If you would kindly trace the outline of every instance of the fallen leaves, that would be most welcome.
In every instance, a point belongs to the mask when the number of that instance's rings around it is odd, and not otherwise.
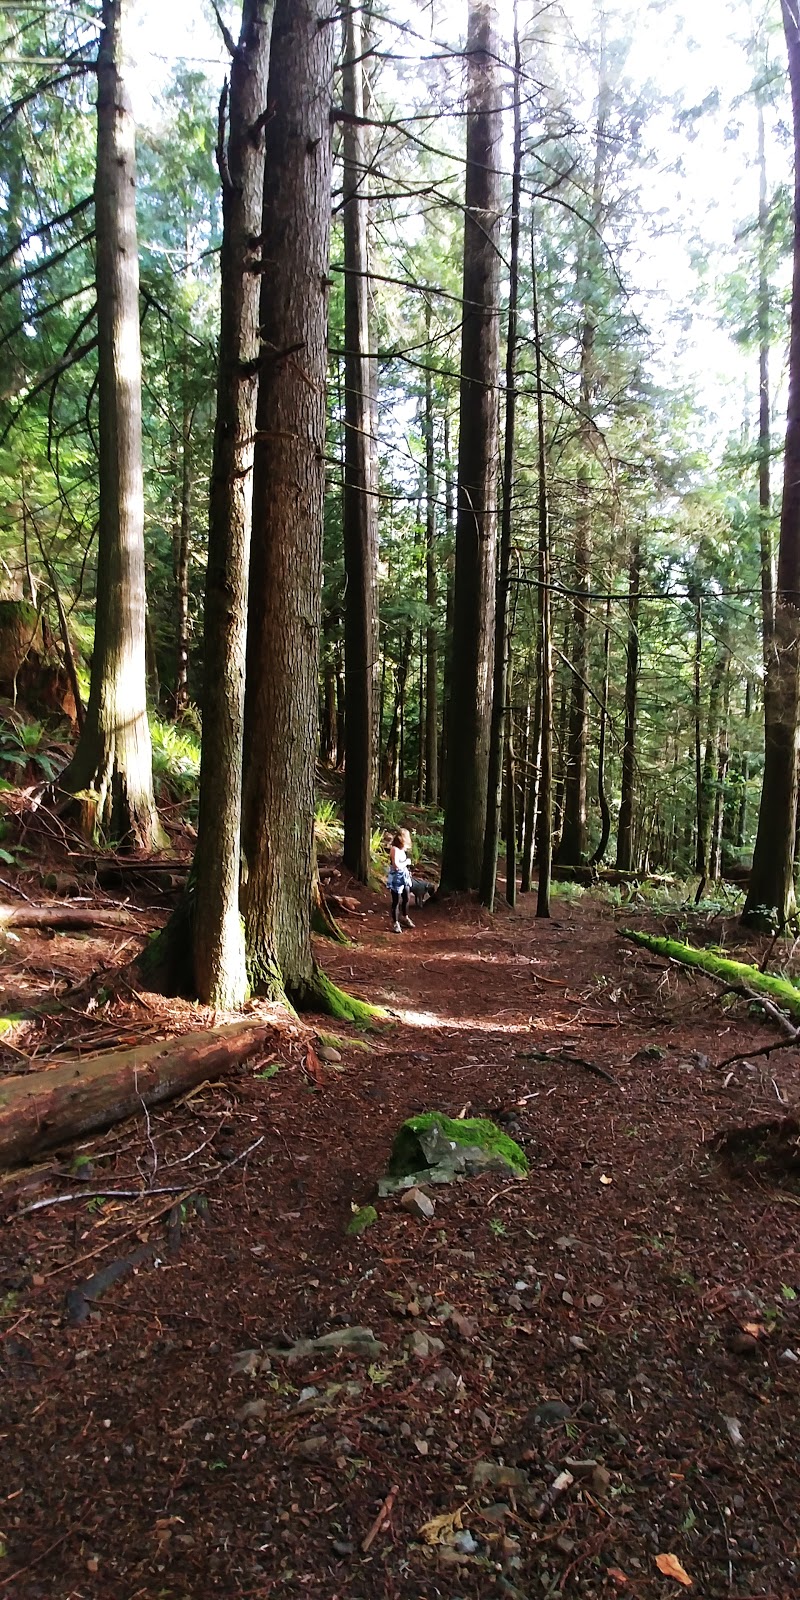
[[[430,1545],[445,1544],[452,1540],[453,1535],[463,1527],[462,1514],[463,1506],[452,1511],[433,1518],[421,1526],[418,1531],[425,1544]]]
[[[663,1553],[656,1556],[656,1565],[662,1574],[673,1579],[685,1587],[692,1587],[693,1581],[678,1558],[673,1553]]]

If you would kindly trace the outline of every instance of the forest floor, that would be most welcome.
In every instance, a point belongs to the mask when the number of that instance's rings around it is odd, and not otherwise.
[[[464,901],[433,902],[417,912],[415,931],[392,935],[383,898],[339,879],[336,889],[357,896],[362,912],[347,919],[352,948],[320,945],[320,959],[339,984],[390,1009],[393,1023],[366,1033],[314,1019],[294,1023],[273,1012],[274,1040],[259,1061],[171,1106],[98,1136],[62,1157],[43,1188],[0,1187],[0,1597],[36,1600],[191,1600],[213,1596],[347,1600],[620,1595],[655,1600],[680,1595],[788,1600],[800,1594],[798,1130],[780,1121],[800,1100],[800,1063],[790,1047],[725,1068],[720,1061],[777,1039],[774,1029],[702,977],[669,967],[619,937],[630,916],[596,893],[556,895],[551,922],[536,921],[530,899],[492,917]],[[140,934],[18,934],[2,965],[5,1010],[57,998],[62,1009],[36,1018],[0,1050],[0,1071],[10,1074],[66,1048],[83,1054],[198,1026],[198,1008],[148,993],[128,963],[162,913],[149,909]],[[531,1164],[526,1181],[487,1176],[436,1191],[433,1220],[417,1221],[394,1199],[377,1201],[377,1221],[358,1238],[345,1233],[355,1207],[371,1202],[399,1123],[422,1108],[458,1113],[493,1116],[522,1143]],[[163,1199],[86,1199],[90,1190],[182,1184],[201,1199],[165,1216]],[[64,1296],[100,1267],[133,1262],[76,1324]],[[291,1358],[290,1343],[357,1325],[375,1338]],[[776,1126],[719,1149],[717,1134],[766,1122]],[[648,914],[636,925],[673,933],[680,919]],[[79,1189],[75,1200],[33,1211],[32,1203]]]

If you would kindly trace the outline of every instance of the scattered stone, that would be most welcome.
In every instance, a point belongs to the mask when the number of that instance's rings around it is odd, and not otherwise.
[[[410,1214],[420,1220],[430,1220],[435,1214],[435,1204],[422,1190],[416,1187],[412,1187],[403,1194],[401,1201],[402,1208]]]
[[[230,1371],[231,1377],[239,1376],[254,1377],[260,1372],[270,1370],[270,1360],[258,1349],[247,1349],[235,1353],[232,1360]]]
[[[515,1292],[524,1292],[530,1287],[528,1282],[522,1278],[515,1281],[514,1288]]]
[[[235,1412],[236,1421],[245,1422],[264,1419],[267,1409],[267,1400],[263,1398],[248,1401]]]
[[[732,1335],[728,1342],[728,1349],[737,1356],[749,1358],[758,1354],[758,1340],[751,1334],[742,1331],[738,1331]]]
[[[529,1416],[529,1421],[542,1426],[552,1426],[560,1422],[568,1420],[572,1415],[571,1407],[560,1401],[554,1400],[540,1403]]]
[[[567,1458],[565,1461],[565,1467],[575,1477],[582,1477],[591,1476],[598,1467],[599,1463],[594,1458],[580,1459]]]
[[[599,1309],[605,1304],[604,1296],[598,1293],[594,1293],[587,1296],[586,1305],[593,1309]]]
[[[427,1360],[433,1355],[444,1353],[444,1342],[435,1337],[427,1334],[416,1328],[411,1335],[409,1346],[412,1356],[421,1361]]]
[[[491,1434],[493,1427],[492,1421],[487,1412],[481,1408],[476,1408],[473,1414],[474,1418],[486,1432]]]
[[[571,1251],[578,1247],[580,1242],[576,1237],[563,1235],[556,1239],[555,1244],[557,1249],[564,1251]]]
[[[524,1308],[520,1297],[517,1293],[511,1293],[508,1297],[507,1305],[508,1303],[509,1308],[517,1312],[522,1312]]]
[[[429,1445],[426,1439],[420,1438],[415,1438],[414,1443],[416,1449],[420,1456],[425,1457],[429,1454]]]
[[[565,1555],[569,1555],[575,1550],[575,1541],[566,1535],[559,1535],[554,1542],[555,1548]]]
[[[457,1374],[448,1366],[442,1366],[433,1373],[429,1381],[430,1386],[446,1396],[451,1396],[457,1392],[459,1381]]]
[[[475,1554],[479,1548],[478,1542],[469,1530],[465,1529],[456,1532],[453,1542],[454,1547],[463,1554],[470,1555]]]
[[[406,1308],[407,1313],[410,1317],[417,1318],[421,1315],[421,1307],[418,1299],[415,1297],[408,1302]]]
[[[745,1442],[738,1419],[729,1415],[722,1415],[731,1441],[736,1447],[743,1447]]]
[[[315,1460],[326,1451],[329,1441],[325,1434],[313,1435],[299,1441],[296,1447],[297,1454],[308,1460]]]
[[[591,1475],[591,1482],[593,1491],[599,1496],[604,1495],[609,1489],[611,1482],[611,1475],[607,1468],[601,1465],[596,1465]]]
[[[800,1359],[800,1358],[796,1352],[789,1347],[782,1352],[780,1357],[781,1361],[788,1363],[797,1363]]]
[[[400,1436],[406,1439],[410,1438],[412,1434],[412,1430],[410,1424],[405,1421],[400,1424]]]
[[[564,1303],[569,1306],[574,1305],[574,1299],[572,1295],[569,1291],[566,1290],[562,1292],[561,1298]]]
[[[317,1055],[321,1061],[332,1064],[341,1063],[342,1059],[342,1055],[334,1046],[327,1044],[323,1044],[317,1048]]]
[[[331,1546],[334,1553],[341,1558],[347,1557],[353,1554],[354,1548],[353,1543],[345,1540],[333,1540]]]
[[[584,1340],[580,1336],[574,1335],[569,1338],[569,1344],[572,1349],[577,1352],[584,1352],[588,1351],[589,1347]]]
[[[451,1328],[454,1328],[463,1339],[468,1340],[475,1338],[478,1332],[478,1325],[476,1319],[463,1315],[457,1311],[453,1311],[449,1320]]]
[[[313,1385],[302,1387],[298,1399],[298,1408],[317,1398],[319,1394],[318,1388]]]
[[[474,1488],[509,1489],[520,1495],[526,1495],[530,1489],[529,1476],[524,1470],[494,1463],[487,1460],[479,1460],[473,1468],[472,1481]]]
[[[496,1502],[482,1508],[481,1514],[482,1518],[496,1524],[502,1524],[510,1511],[508,1504],[504,1502]]]

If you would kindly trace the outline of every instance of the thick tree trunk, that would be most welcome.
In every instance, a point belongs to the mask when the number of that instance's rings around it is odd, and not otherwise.
[[[184,1093],[199,1083],[219,1077],[262,1050],[272,1030],[265,1023],[244,1022],[188,1035],[79,1061],[53,1062],[45,1069],[0,1081],[0,1167],[7,1168],[30,1162],[45,1151],[105,1128]]]
[[[497,390],[499,374],[499,240],[502,103],[495,11],[492,0],[470,0],[467,47],[468,93],[457,530],[453,630],[453,665],[448,736],[447,804],[443,834],[442,881],[450,889],[475,890],[480,882],[486,814],[491,711],[495,589]]]
[[[770,455],[771,440],[769,365],[770,341],[770,298],[767,259],[769,236],[769,213],[767,193],[764,114],[761,93],[759,89],[757,101],[759,196],[758,214],[759,248],[758,324],[759,334],[759,435],[758,458],[760,565],[762,606],[763,655],[766,669],[775,623],[775,580],[771,520]]]
[[[540,783],[542,720],[541,713],[542,681],[541,651],[539,642],[537,649],[537,676],[532,719],[532,738],[529,742],[529,766],[525,796],[521,883],[521,892],[526,893],[531,891],[533,875],[533,863],[537,835]]]
[[[151,748],[146,691],[144,515],[141,422],[141,362],[139,328],[139,275],[135,204],[135,128],[122,73],[127,0],[103,0],[101,37],[98,54],[97,157],[95,191],[99,425],[99,510],[95,632],[90,692],[85,721],[74,757],[60,779],[61,788],[71,794],[92,790],[94,798],[83,814],[94,816],[95,826],[106,836],[129,848],[153,848],[161,838],[153,797]]]
[[[315,972],[310,939],[318,702],[317,685],[321,603],[324,472],[326,422],[327,296],[331,166],[330,116],[335,37],[323,0],[277,0],[272,37],[261,248],[269,269],[262,279],[261,337],[264,354],[259,388],[255,463],[247,674],[243,833],[246,879],[244,895],[248,966],[253,984],[260,991],[303,1003],[313,987]],[[348,702],[348,766],[358,735]]]
[[[447,546],[445,561],[445,620],[442,731],[439,761],[440,767],[439,790],[441,804],[446,810],[446,780],[448,761],[450,708],[453,665],[452,657],[453,635],[453,609],[455,566],[455,537],[454,488],[449,415],[445,410],[443,429],[445,488],[445,522]]]
[[[511,211],[508,318],[505,381],[506,386],[499,568],[496,598],[492,706],[487,781],[487,806],[480,888],[481,901],[491,911],[494,905],[499,844],[503,767],[510,711],[507,705],[510,675],[509,612],[515,446],[517,335],[522,141],[520,97],[521,91],[521,63],[519,39],[515,14],[514,37],[514,136]]]
[[[800,27],[795,8],[786,0],[781,1],[788,52],[791,89],[794,150],[794,232],[787,419],[774,630],[765,677],[765,764],[757,834],[751,877],[743,915],[745,923],[768,917],[782,927],[795,913],[794,851],[797,804],[797,744],[800,695],[798,672],[800,665]]]
[[[641,565],[641,549],[639,537],[635,535],[630,557],[628,600],[628,627],[625,695],[625,722],[622,764],[621,797],[617,836],[616,866],[619,870],[630,871],[633,865],[633,832],[636,786],[636,733],[639,663],[639,600]]]
[[[344,794],[344,863],[361,882],[368,882],[373,789],[375,779],[376,683],[379,664],[377,580],[378,542],[377,478],[373,432],[372,367],[370,356],[368,280],[368,158],[364,112],[363,26],[361,13],[352,6],[344,14],[343,111],[343,214],[345,285],[345,469],[343,519],[346,582],[345,607],[345,672],[348,732]]]
[[[239,45],[232,63],[229,99],[224,90],[220,108],[218,159],[222,183],[221,319],[216,418],[209,509],[209,539],[205,602],[204,665],[205,689],[193,935],[195,981],[199,998],[224,1008],[242,1005],[248,989],[243,928],[240,914],[241,812],[244,701],[253,474],[253,440],[257,396],[259,349],[259,278],[257,274],[265,152],[263,120],[266,109],[273,0],[244,0]]]

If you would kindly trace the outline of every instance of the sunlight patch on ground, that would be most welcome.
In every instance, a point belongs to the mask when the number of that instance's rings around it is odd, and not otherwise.
[[[501,1021],[496,1018],[477,1018],[444,1016],[429,1012],[409,1010],[393,1005],[393,1013],[408,1026],[428,1029],[432,1028],[459,1031],[466,1029],[477,1032],[514,1034],[528,1031],[531,1019],[517,1015],[514,1023]]]

